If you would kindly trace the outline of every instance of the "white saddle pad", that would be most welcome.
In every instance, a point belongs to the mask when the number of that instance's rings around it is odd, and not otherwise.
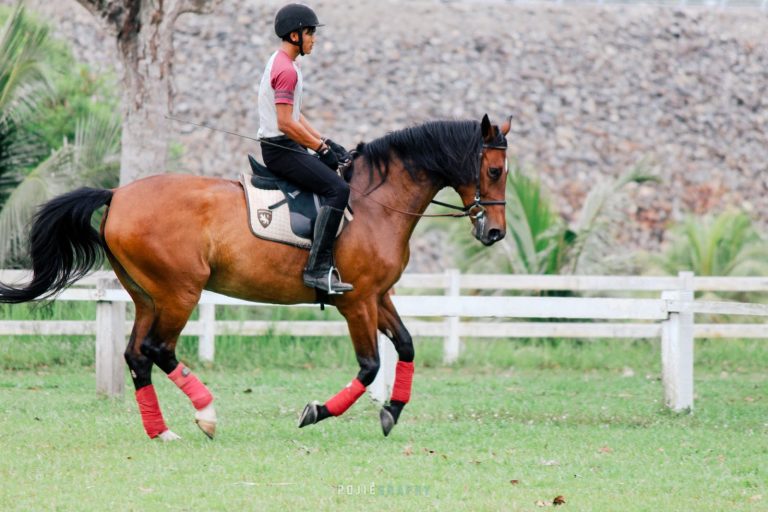
[[[250,179],[252,175],[248,173],[242,173],[240,179],[242,185],[245,192],[250,229],[255,236],[264,239],[283,243],[306,249],[310,248],[312,244],[312,239],[297,236],[291,229],[289,208],[287,202],[271,210],[268,207],[282,201],[285,196],[280,190],[265,190],[254,187]],[[345,214],[337,232],[337,236],[341,233],[346,223],[353,220],[349,210],[345,208]]]

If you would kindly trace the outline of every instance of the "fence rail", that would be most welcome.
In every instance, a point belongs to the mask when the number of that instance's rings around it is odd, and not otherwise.
[[[692,409],[693,403],[693,343],[695,337],[768,339],[768,327],[763,323],[732,323],[722,320],[718,323],[694,324],[694,314],[768,316],[768,305],[694,300],[694,292],[768,292],[768,278],[697,277],[690,273],[681,273],[678,277],[599,276],[462,275],[456,269],[439,274],[405,274],[396,287],[396,291],[417,290],[418,295],[394,295],[393,300],[412,335],[444,337],[444,360],[450,364],[459,358],[463,338],[564,337],[599,338],[662,338],[662,373],[667,404],[674,410]],[[0,320],[0,335],[96,335],[97,390],[108,395],[122,394],[124,384],[124,365],[122,355],[131,323],[126,320],[126,303],[131,300],[110,272],[95,272],[60,294],[56,300],[79,301],[97,301],[97,321],[18,321]],[[199,356],[201,360],[214,361],[216,335],[257,335],[269,332],[300,336],[347,336],[346,323],[341,321],[292,321],[288,322],[216,320],[216,306],[243,305],[265,307],[271,305],[257,304],[204,291],[199,303],[199,320],[189,322],[181,334],[199,336]],[[380,340],[382,371],[372,387],[374,395],[382,401],[387,395],[393,378],[396,355],[390,343]],[[603,295],[599,297],[488,296],[463,295],[464,290],[475,292],[567,291]],[[25,282],[30,274],[24,271],[0,271],[0,282]],[[609,297],[605,295],[647,294],[662,292],[657,298]],[[508,322],[510,318],[559,319],[555,322]],[[563,319],[582,320],[562,323]]]

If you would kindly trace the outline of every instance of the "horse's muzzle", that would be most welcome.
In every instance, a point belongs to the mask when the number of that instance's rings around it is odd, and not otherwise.
[[[498,229],[491,229],[487,232],[479,236],[476,233],[476,238],[482,243],[486,246],[490,246],[497,242],[501,240],[505,237],[505,231]]]
[[[487,228],[487,217],[483,215],[477,217],[473,230],[473,234],[477,240],[478,240],[486,246],[489,246],[503,239],[505,235],[505,230],[497,228]]]

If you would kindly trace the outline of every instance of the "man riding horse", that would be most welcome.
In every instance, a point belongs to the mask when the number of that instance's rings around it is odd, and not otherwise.
[[[260,128],[258,133],[264,161],[271,171],[324,198],[324,203],[320,208],[315,222],[313,242],[307,265],[303,272],[304,285],[333,294],[351,291],[354,286],[341,281],[333,266],[333,248],[336,236],[349,196],[349,186],[337,172],[340,157],[349,156],[345,148],[322,136],[300,112],[302,100],[303,84],[301,69],[296,61],[297,57],[312,54],[317,27],[322,26],[313,10],[303,4],[288,4],[279,10],[275,18],[275,31],[281,42],[279,49],[273,53],[267,62],[259,88],[259,106]],[[307,148],[313,150],[319,158],[309,155]]]

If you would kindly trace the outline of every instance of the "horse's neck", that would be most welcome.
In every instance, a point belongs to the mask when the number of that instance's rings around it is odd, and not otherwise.
[[[358,207],[373,215],[386,217],[389,221],[383,224],[404,237],[403,242],[407,243],[417,223],[437,193],[439,188],[428,180],[415,182],[399,162],[391,162],[389,174],[385,181],[381,182],[381,178],[374,172],[373,181],[369,180],[367,165],[363,172],[356,172],[351,182],[354,196],[360,199]]]

